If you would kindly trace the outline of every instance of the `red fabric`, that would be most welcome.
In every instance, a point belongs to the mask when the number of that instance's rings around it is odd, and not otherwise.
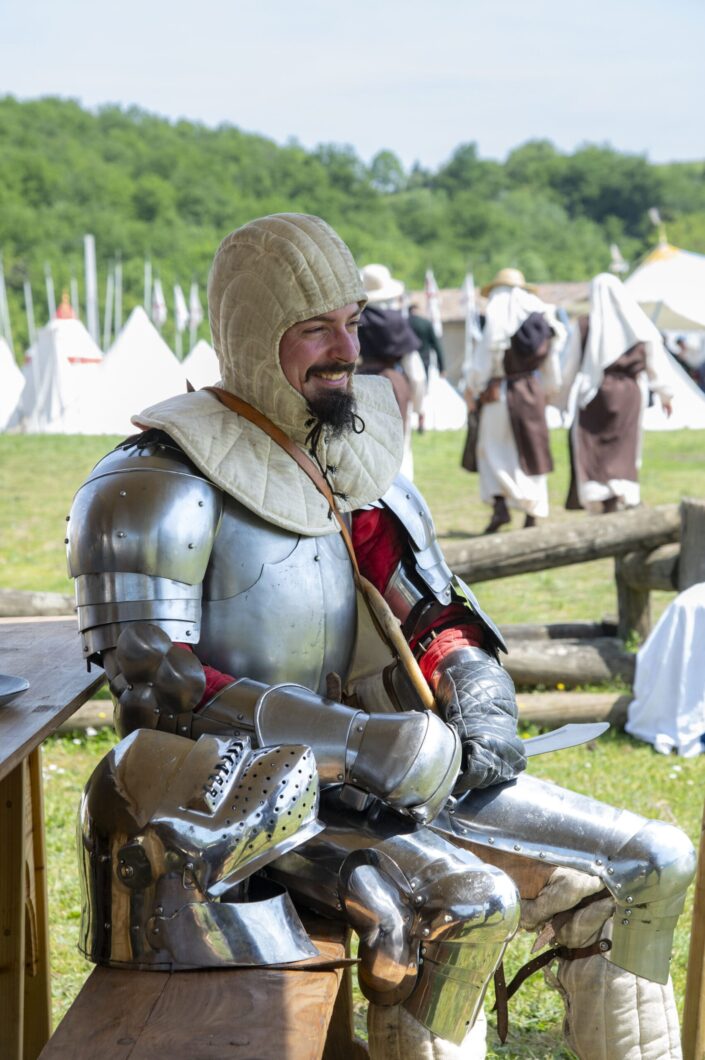
[[[452,651],[465,646],[482,647],[482,630],[474,624],[467,624],[443,630],[432,642],[419,661],[420,670],[434,692],[439,678],[434,678],[434,672],[442,659]]]
[[[352,540],[361,573],[383,594],[388,582],[404,553],[406,542],[405,534],[399,522],[388,509],[373,509],[356,511],[353,515],[352,528]]]
[[[407,547],[405,531],[394,515],[387,509],[373,509],[354,512],[352,527],[352,539],[361,572],[382,594]],[[432,675],[442,658],[451,651],[463,646],[483,646],[484,632],[479,624],[469,622],[467,609],[461,604],[451,604],[426,627],[421,629],[409,644],[412,649],[435,628],[444,626],[451,622],[457,623],[453,627],[442,631],[420,658],[420,669],[432,688]]]
[[[202,697],[199,703],[199,707],[208,701],[219,691],[235,680],[233,676],[223,673],[216,669],[205,664],[203,667],[206,678],[206,686]],[[189,651],[193,651],[192,645],[178,642],[178,646],[184,648]]]

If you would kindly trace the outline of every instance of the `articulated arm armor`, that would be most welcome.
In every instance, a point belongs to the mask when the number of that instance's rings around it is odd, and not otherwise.
[[[464,605],[467,610],[467,621],[482,627],[489,650],[476,647],[463,647],[449,652],[436,667],[433,677],[437,704],[444,718],[458,730],[463,748],[463,764],[458,790],[490,786],[516,777],[527,765],[522,743],[516,734],[517,709],[512,679],[497,660],[497,649],[506,650],[501,634],[481,609],[470,589],[450,571],[444,559],[426,502],[412,484],[399,476],[380,502],[391,510],[407,531],[411,562],[406,556],[400,561],[385,590],[385,598],[411,640],[418,631],[427,629],[437,615],[442,627],[442,611],[453,603]],[[422,642],[422,650],[430,644]]]
[[[321,785],[345,785],[380,797],[397,810],[409,812],[416,820],[429,821],[438,813],[455,785],[461,757],[460,741],[454,729],[429,712],[368,714],[324,698],[302,686],[290,684],[269,686],[242,678],[225,687],[196,713],[205,683],[202,668],[195,655],[173,644],[159,627],[136,622],[121,633],[115,654],[116,674],[110,685],[117,697],[116,725],[121,735],[138,728],[158,729],[196,738],[205,733],[248,736],[257,747],[304,742],[313,749]]]

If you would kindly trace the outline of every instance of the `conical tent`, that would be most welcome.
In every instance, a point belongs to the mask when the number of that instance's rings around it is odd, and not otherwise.
[[[625,282],[625,287],[642,307],[660,330],[696,330],[705,328],[705,256],[677,248],[664,242],[648,255],[641,264]]]
[[[186,378],[183,368],[148,317],[143,307],[139,306],[133,310],[124,327],[105,356],[101,371],[101,385],[103,394],[100,433],[133,434],[135,429],[130,418],[144,408],[175,395],[186,391]]]
[[[25,377],[16,363],[13,355],[5,339],[0,336],[0,430],[5,430],[15,413],[25,385]]]
[[[697,429],[705,430],[705,394],[674,359],[661,347],[656,353],[656,367],[660,378],[667,382],[673,393],[672,414],[668,419],[663,411],[660,400],[655,398],[653,404],[644,410],[643,427],[646,431],[660,430]]]
[[[26,384],[18,410],[11,423],[31,433],[91,433],[90,422],[94,408],[101,398],[99,385],[102,354],[83,324],[77,319],[54,319],[39,331],[36,343],[27,352],[27,357],[23,372]]]
[[[199,340],[184,360],[182,365],[186,378],[195,389],[214,384],[220,380],[220,371],[216,353],[210,344],[204,340]]]

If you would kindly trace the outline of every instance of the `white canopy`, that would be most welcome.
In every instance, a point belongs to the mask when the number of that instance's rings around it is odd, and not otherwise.
[[[0,336],[0,430],[4,430],[7,426],[14,414],[25,386],[25,377],[16,363],[10,348],[4,338]]]
[[[220,379],[220,371],[217,356],[211,345],[204,340],[199,340],[184,360],[182,366],[186,377],[193,387],[197,389],[217,383]]]
[[[39,331],[36,343],[27,352],[23,373],[26,381],[21,400],[10,424],[32,433],[92,433],[89,424],[92,408],[99,399],[99,389],[102,354],[83,324],[77,319],[54,319]]]
[[[441,378],[437,370],[432,367],[429,372],[428,389],[423,401],[424,427],[428,430],[457,430],[465,427],[467,420],[467,409],[464,401],[457,391],[445,378]]]
[[[94,425],[94,433],[130,434],[136,431],[129,418],[146,407],[186,390],[186,378],[183,368],[148,317],[142,306],[138,306],[131,313],[124,327],[105,356],[101,371],[102,398],[99,417]]]
[[[625,287],[652,319],[659,329],[692,330],[705,328],[705,256],[680,249],[664,242],[648,255],[641,264],[625,282]]]
[[[705,429],[705,394],[683,369],[671,355],[661,346],[656,352],[656,365],[659,378],[671,388],[673,393],[672,406],[673,410],[670,419],[665,416],[659,399],[655,397],[653,405],[644,410],[643,429],[648,431],[655,430]]]

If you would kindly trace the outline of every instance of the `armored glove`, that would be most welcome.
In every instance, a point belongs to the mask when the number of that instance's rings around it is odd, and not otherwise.
[[[463,750],[462,769],[454,792],[459,793],[476,788],[483,788],[514,779],[527,766],[522,741],[516,734],[517,709],[513,682],[509,674],[486,652],[476,647],[463,647],[448,654],[438,665],[434,675],[440,675],[436,688],[436,700],[444,719],[458,730]]]
[[[429,712],[368,713],[343,705],[296,684],[266,685],[242,678],[227,685],[199,708],[205,682],[203,667],[195,655],[175,645],[159,627],[144,622],[131,624],[120,635],[115,652],[104,659],[116,705],[115,724],[121,737],[136,728],[155,728],[195,738],[206,732],[224,736],[236,732],[250,736],[257,747],[305,743],[314,751],[321,786],[344,784],[383,799],[390,806],[425,822],[434,818],[446,801],[456,781],[461,759],[461,746],[457,730]]]

